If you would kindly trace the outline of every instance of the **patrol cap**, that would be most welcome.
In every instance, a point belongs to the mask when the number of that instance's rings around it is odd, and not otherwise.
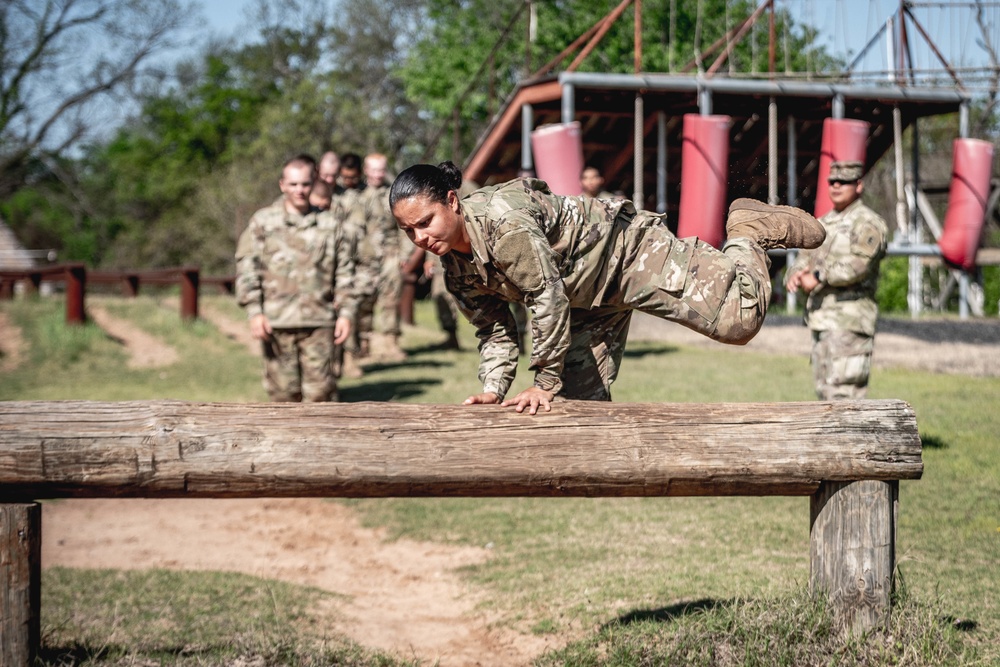
[[[831,163],[828,178],[828,182],[836,181],[851,182],[858,181],[863,177],[864,171],[864,166],[862,162],[858,161],[836,161]]]

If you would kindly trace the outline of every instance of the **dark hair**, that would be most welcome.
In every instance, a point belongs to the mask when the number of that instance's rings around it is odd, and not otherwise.
[[[356,153],[346,153],[341,156],[341,163],[340,165],[341,169],[358,170],[360,171],[362,162],[361,156]]]
[[[434,202],[443,204],[447,202],[448,191],[458,192],[462,184],[462,172],[452,161],[445,161],[436,166],[429,164],[417,164],[403,170],[394,181],[389,194],[390,209],[394,208],[396,203],[401,200],[417,196],[423,196]]]

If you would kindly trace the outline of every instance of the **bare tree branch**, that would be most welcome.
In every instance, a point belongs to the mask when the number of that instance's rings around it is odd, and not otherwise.
[[[23,177],[23,168],[32,157],[44,151],[56,157],[86,138],[99,122],[100,115],[91,112],[87,123],[80,122],[95,105],[116,95],[132,93],[133,85],[149,76],[154,58],[168,48],[192,15],[184,0],[16,0],[0,3],[0,186],[0,197],[19,187]]]

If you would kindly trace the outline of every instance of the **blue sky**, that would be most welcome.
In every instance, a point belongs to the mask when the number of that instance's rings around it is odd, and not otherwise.
[[[819,27],[821,31],[821,42],[832,52],[842,55],[859,53],[871,37],[900,6],[899,0],[777,0],[778,6],[788,9],[799,22]],[[970,66],[984,61],[984,51],[975,44],[979,36],[969,11],[952,6],[942,7],[921,6],[921,2],[914,2],[913,13],[954,67]],[[254,5],[255,0],[203,0],[203,12],[211,31],[219,35],[231,36],[245,22],[245,9]],[[939,68],[939,63],[922,38],[912,27],[910,39],[917,68]],[[861,65],[863,69],[878,70],[887,68],[886,46],[884,38],[870,49]],[[987,16],[994,27],[993,34],[994,44],[1000,44],[1000,7],[989,7],[990,3],[984,3]],[[207,31],[198,30],[201,37],[207,37]],[[926,3],[948,5],[953,3]]]

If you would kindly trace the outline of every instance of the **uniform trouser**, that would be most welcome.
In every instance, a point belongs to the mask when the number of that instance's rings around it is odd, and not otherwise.
[[[827,331],[812,331],[813,345],[811,357],[816,393],[819,400],[861,399],[866,397],[870,372],[872,354],[874,346],[874,337],[866,334],[844,330],[831,330]]]
[[[442,329],[447,332],[456,332],[459,311],[455,299],[446,289],[444,273],[438,261],[431,279],[431,295],[435,303],[438,320]]]
[[[610,387],[617,376],[623,356],[632,311],[636,310],[678,323],[720,342],[740,345],[748,343],[762,326],[771,295],[771,287],[766,252],[754,242],[740,238],[728,241],[722,252],[696,239],[677,239],[664,227],[662,232],[656,230],[649,232],[634,260],[623,266],[621,286],[615,295],[605,298],[606,307],[573,310],[571,314],[571,343],[565,358],[562,395],[567,398],[590,400],[611,400]]]
[[[399,307],[403,281],[400,262],[400,253],[398,249],[387,249],[381,267],[375,305],[377,316],[374,329],[382,333],[393,336],[399,336],[401,332]]]
[[[331,327],[318,328],[276,329],[272,332],[271,339],[262,343],[264,359],[264,387],[273,402],[321,402],[338,400],[337,387],[330,363],[334,345],[334,333]]]

